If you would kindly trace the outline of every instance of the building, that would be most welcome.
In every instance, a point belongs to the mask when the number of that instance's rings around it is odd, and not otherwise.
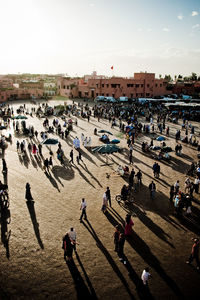
[[[81,80],[74,78],[76,79],[72,79],[68,77],[59,77],[57,81],[57,93],[62,96],[70,98],[74,98],[78,97],[78,91],[79,81],[81,81]]]
[[[161,96],[166,95],[170,93],[167,89],[167,81],[164,79],[156,79],[154,73],[144,73],[135,73],[133,78],[114,77],[110,78],[105,78],[95,79],[91,78],[84,84],[80,84],[78,87],[78,93],[79,97],[85,97],[94,98],[98,96],[111,96],[115,98],[118,98],[122,96],[130,98],[149,97],[149,98],[157,96]]]

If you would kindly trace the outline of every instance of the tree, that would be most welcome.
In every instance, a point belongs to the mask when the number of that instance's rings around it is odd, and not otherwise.
[[[172,80],[172,78],[170,74],[169,75],[165,75],[164,79],[169,82],[173,81]]]
[[[163,78],[162,77],[161,73],[160,75],[159,73],[159,79]]]
[[[191,77],[190,77],[192,81],[197,81],[197,74],[193,72],[192,73]]]

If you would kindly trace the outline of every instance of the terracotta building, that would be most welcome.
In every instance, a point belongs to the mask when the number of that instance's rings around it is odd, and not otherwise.
[[[89,98],[94,98],[98,96],[111,96],[115,98],[119,97],[124,96],[131,98],[146,97],[153,97],[158,96],[167,95],[171,93],[167,88],[167,81],[164,79],[156,79],[154,73],[135,73],[133,78],[114,77],[108,78],[102,75],[97,75],[94,71],[91,75],[86,75],[81,79],[59,78],[57,82],[58,90],[58,94],[71,98],[79,97],[82,98],[86,97]]]
[[[97,96],[111,96],[115,98],[119,97],[124,96],[131,98],[146,97],[152,97],[165,95],[170,93],[167,89],[167,82],[163,79],[156,79],[154,73],[135,73],[133,78],[126,78],[114,77],[107,79],[88,79],[88,90],[84,92],[88,93],[88,97],[93,98]],[[79,92],[79,96],[85,96],[81,94]]]
[[[41,98],[43,95],[43,89],[19,89],[21,88],[16,89],[14,88],[15,89],[6,90],[4,91],[0,90],[0,103],[5,102],[8,100],[24,100],[34,98]]]

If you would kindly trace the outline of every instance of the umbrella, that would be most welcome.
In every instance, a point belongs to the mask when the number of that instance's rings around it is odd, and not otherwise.
[[[105,145],[99,146],[92,149],[92,151],[96,153],[96,152],[102,154],[111,154],[115,152],[117,152],[121,149],[117,146],[112,144],[107,144]],[[106,155],[106,163],[108,166],[108,158]]]
[[[113,139],[111,142],[111,144],[116,144],[120,143],[120,140],[116,139]]]
[[[103,154],[111,154],[115,152],[117,152],[121,149],[118,146],[110,144],[106,144],[106,145],[99,146],[94,148],[95,149],[92,149],[93,152],[97,152]]]
[[[112,135],[114,135],[112,133],[106,130],[101,130],[97,132],[100,133],[106,133]]]
[[[12,119],[27,119],[27,117],[25,116],[20,115],[12,117]]]
[[[172,152],[173,151],[171,147],[167,146],[166,146],[162,148],[162,152]]]
[[[157,140],[158,141],[164,141],[166,139],[164,138],[166,137],[161,136],[157,137],[156,141]]]
[[[53,145],[58,144],[58,140],[57,139],[49,138],[45,140],[40,144],[49,145]]]
[[[151,149],[155,151],[160,150],[161,150],[161,147],[157,146],[152,146]]]

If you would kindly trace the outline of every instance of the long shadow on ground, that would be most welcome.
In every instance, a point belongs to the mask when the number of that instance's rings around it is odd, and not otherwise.
[[[29,212],[33,226],[34,230],[38,243],[42,250],[43,248],[44,250],[44,246],[42,241],[40,237],[39,224],[37,221],[36,215],[35,212],[34,201],[26,201],[26,202]]]
[[[105,256],[112,268],[119,278],[126,289],[130,297],[130,299],[135,299],[132,293],[126,280],[118,267],[113,259],[110,254],[104,246],[98,237],[92,226],[88,220],[87,219],[87,224],[84,222],[82,223],[94,239],[96,242],[98,247],[102,252]]]
[[[67,261],[66,263],[68,267],[74,281],[77,294],[77,298],[78,300],[93,299],[98,299],[94,297],[94,294],[91,294],[82,277],[76,265],[75,264],[74,260],[70,260],[72,261]]]

